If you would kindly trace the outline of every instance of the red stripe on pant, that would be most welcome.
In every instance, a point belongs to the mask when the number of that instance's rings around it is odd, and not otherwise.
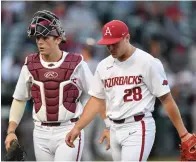
[[[145,134],[146,128],[145,127],[145,123],[142,119],[141,123],[142,125],[142,142],[140,156],[139,161],[142,161],[143,154],[144,152],[145,138]]]
[[[78,151],[76,161],[78,161],[80,151],[81,141],[81,132],[79,136],[79,140]]]

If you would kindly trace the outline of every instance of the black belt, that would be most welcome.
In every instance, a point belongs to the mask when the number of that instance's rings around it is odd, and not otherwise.
[[[141,121],[145,115],[146,114],[141,114],[143,115],[138,115],[134,116],[134,120],[137,121]],[[125,123],[125,119],[115,120],[111,119],[109,120],[112,120],[114,123],[119,124]]]
[[[60,126],[61,124],[61,122],[49,123],[43,123],[42,121],[41,125],[44,126],[50,126],[51,127],[56,126]],[[78,118],[73,118],[69,120],[72,122],[76,122],[80,119]]]

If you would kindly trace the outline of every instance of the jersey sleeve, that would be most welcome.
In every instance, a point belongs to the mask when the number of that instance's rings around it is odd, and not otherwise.
[[[163,66],[160,60],[156,59],[152,59],[154,60],[151,60],[146,69],[145,73],[144,82],[147,86],[151,92],[151,93],[157,97],[160,97],[170,92],[170,88],[168,82]]]
[[[13,97],[14,99],[21,100],[25,101],[30,99],[31,98],[30,91],[30,72],[28,70],[26,65],[23,65],[23,66],[21,70],[19,78],[14,92]]]
[[[77,70],[76,74],[72,77],[72,79],[76,79],[75,81],[76,83],[82,91],[82,93],[80,99],[81,102],[84,107],[85,105],[89,99],[90,97],[89,93],[88,95],[89,88],[92,83],[92,77],[93,77],[92,73],[89,68],[86,62],[82,61],[81,65],[80,66]]]
[[[93,79],[93,84],[90,88],[89,92],[88,93],[92,96],[96,97],[100,99],[105,99],[104,85],[100,75],[100,71],[99,69],[100,65],[99,64],[95,72]]]

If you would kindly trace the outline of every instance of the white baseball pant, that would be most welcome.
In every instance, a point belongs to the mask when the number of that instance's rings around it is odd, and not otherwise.
[[[82,129],[81,134],[75,141],[74,140],[75,148],[70,148],[65,142],[65,138],[69,131],[73,128],[74,124],[75,123],[70,123],[65,125],[49,127],[51,126],[41,126],[41,124],[35,124],[35,126],[33,134],[34,144],[34,149],[37,162],[38,161],[80,161],[84,144],[84,132]]]
[[[110,142],[113,160],[116,161],[146,161],[149,155],[153,145],[155,137],[156,128],[154,119],[151,117],[144,117],[141,121],[124,123],[122,124],[116,124],[112,122],[111,130],[110,131]]]

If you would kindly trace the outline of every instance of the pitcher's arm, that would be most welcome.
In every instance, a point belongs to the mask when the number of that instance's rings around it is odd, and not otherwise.
[[[105,106],[105,101],[104,99],[100,99],[92,96],[87,103],[81,116],[79,121],[75,124],[75,127],[81,130],[93,120],[97,114],[97,113],[102,112],[104,112]]]
[[[178,107],[175,102],[171,94],[172,93],[168,93],[160,97],[159,98],[163,105],[170,119],[177,130],[180,137],[182,137],[186,134],[187,134],[185,139],[185,137],[180,140],[184,141],[190,137],[191,135],[192,134],[188,133],[187,129],[185,127],[180,114]]]

